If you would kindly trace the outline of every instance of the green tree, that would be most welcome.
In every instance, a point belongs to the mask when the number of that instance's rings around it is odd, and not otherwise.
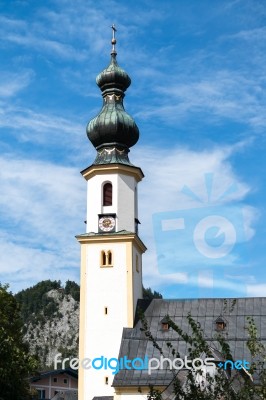
[[[143,286],[143,299],[148,300],[156,299],[160,299],[164,297],[158,292],[154,290],[153,292],[151,288],[144,288]]]
[[[67,282],[66,280],[65,290],[65,294],[70,294],[73,298],[75,300],[79,302],[80,300],[80,288],[78,284],[73,281],[68,280]]]
[[[51,302],[55,303],[53,299],[47,297],[47,292],[53,289],[59,289],[61,286],[61,282],[57,281],[45,280],[47,281],[42,281],[32,287],[21,291],[16,294],[15,297],[19,304],[20,304],[21,314],[24,323],[28,323],[33,321],[34,317],[38,315]]]
[[[37,368],[37,363],[35,359],[29,355],[28,347],[23,341],[23,336],[22,331],[23,323],[20,316],[19,306],[12,293],[8,291],[8,286],[6,285],[2,286],[0,282],[0,389],[0,400],[24,400],[28,398],[28,382],[26,378]]]
[[[178,372],[175,374],[171,385],[174,399],[183,400],[253,400],[266,399],[266,375],[265,371],[266,349],[258,336],[257,330],[253,318],[248,318],[248,326],[249,338],[246,344],[250,352],[251,361],[251,367],[249,371],[241,370],[236,372],[232,371],[228,374],[221,368],[215,368],[215,373],[206,373],[202,370],[187,370],[185,381],[180,381]],[[166,315],[165,320],[168,324],[188,345],[188,359],[192,360],[196,358],[201,358],[203,354],[207,357],[214,357],[209,344],[205,338],[204,333],[200,325],[188,314],[187,319],[192,333],[190,334],[184,331],[172,321],[170,317]],[[222,334],[217,334],[216,339],[218,346],[217,348],[223,360],[233,360],[229,345]],[[146,320],[142,315],[142,330],[153,345],[159,352],[164,357],[163,350],[152,335]],[[161,400],[163,397],[163,392],[150,386],[150,392],[148,396],[148,400]],[[181,358],[177,348],[169,341],[167,345],[171,352],[173,358]],[[255,382],[260,382],[260,385],[256,385]]]

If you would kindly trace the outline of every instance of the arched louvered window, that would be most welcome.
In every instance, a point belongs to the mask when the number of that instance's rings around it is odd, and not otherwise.
[[[100,266],[103,267],[112,267],[113,265],[113,258],[112,251],[110,250],[107,251],[103,250],[101,251]]]
[[[110,183],[105,183],[103,187],[103,206],[111,206],[112,204],[112,184]]]

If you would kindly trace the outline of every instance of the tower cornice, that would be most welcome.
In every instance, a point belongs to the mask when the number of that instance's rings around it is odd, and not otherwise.
[[[124,174],[135,177],[136,181],[139,182],[143,179],[144,175],[140,167],[130,166],[122,164],[101,164],[97,165],[93,164],[92,165],[81,171],[82,176],[87,180],[91,178],[96,175],[111,174],[123,173]]]
[[[118,242],[124,242],[122,243],[128,242],[135,243],[135,244],[142,253],[144,253],[147,249],[146,247],[137,234],[133,233],[134,232],[120,231],[122,232],[118,232],[110,234],[102,234],[104,233],[99,234],[91,232],[92,233],[88,233],[77,235],[76,238],[80,244],[100,243],[104,243],[109,242],[107,243]]]

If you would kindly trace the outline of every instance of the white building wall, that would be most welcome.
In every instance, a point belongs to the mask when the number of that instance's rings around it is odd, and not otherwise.
[[[108,243],[104,244],[91,244],[87,246],[86,296],[85,339],[85,358],[93,359],[102,356],[108,359],[118,357],[122,334],[123,327],[126,327],[128,322],[127,299],[127,268],[126,261],[127,257],[126,250],[126,243]],[[88,388],[87,394],[89,394],[91,399],[95,396],[99,396],[113,395],[113,389],[111,386],[114,376],[111,370],[100,370],[90,369],[85,371],[85,387]],[[113,267],[100,268],[100,254],[102,249],[111,250],[113,254]],[[105,306],[109,312],[105,315]],[[107,376],[108,384],[104,383]]]
[[[118,191],[117,214],[117,231],[126,230],[131,232],[135,232],[135,193],[136,181],[134,177],[126,175],[118,174]]]
[[[126,230],[131,232],[135,232],[135,221],[137,209],[137,199],[135,199],[135,190],[137,183],[135,177],[120,173],[109,174],[97,175],[89,179],[87,183],[87,232],[98,232],[98,214],[107,214],[115,213],[117,216],[116,226],[117,224],[117,231]],[[113,199],[112,206],[102,206],[102,188],[104,183],[111,182],[112,183],[113,189]]]
[[[83,317],[82,328],[82,343],[80,358],[90,359],[89,367],[93,359],[102,357],[105,359],[118,358],[122,335],[123,327],[132,327],[136,308],[137,300],[142,297],[142,253],[137,246],[137,242],[129,240],[121,241],[121,237],[112,236],[111,240],[106,237],[106,242],[102,241],[104,236],[100,236],[101,243],[94,241],[93,236],[87,244],[82,244],[82,255],[83,263],[82,276],[83,298],[81,308]],[[87,182],[87,232],[98,232],[98,214],[116,214],[116,232],[123,230],[135,233],[135,220],[138,216],[137,181],[135,177],[121,172],[109,172],[104,174],[91,175]],[[89,400],[96,396],[114,396],[114,388],[111,387],[114,376],[112,369],[87,369],[81,367],[85,375],[81,374],[79,400]],[[103,206],[102,192],[103,185],[108,182],[112,183],[112,206]],[[101,251],[112,251],[113,261],[111,266],[101,267]],[[139,263],[139,271],[136,271],[136,255],[138,255]],[[107,314],[104,312],[107,307]]]
[[[109,213],[117,213],[117,174],[107,174],[103,175],[98,175],[94,176],[87,181],[87,232],[98,232],[98,214]],[[113,189],[113,206],[103,207],[102,202],[102,187],[105,182],[109,182],[112,183]]]

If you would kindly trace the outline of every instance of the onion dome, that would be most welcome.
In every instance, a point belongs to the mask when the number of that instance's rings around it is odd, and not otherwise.
[[[127,73],[122,68],[118,66],[116,59],[116,53],[111,53],[111,61],[110,65],[99,74],[96,79],[96,83],[100,88],[104,95],[105,94],[116,89],[116,91],[121,91],[122,95],[131,84],[131,80]]]
[[[128,157],[129,148],[137,143],[139,136],[139,130],[134,120],[125,110],[123,104],[123,100],[125,92],[132,82],[127,73],[118,65],[116,58],[117,54],[115,48],[116,41],[115,36],[116,28],[112,26],[113,31],[111,59],[110,65],[97,76],[96,82],[102,92],[103,100],[103,105],[99,114],[93,119],[89,123],[87,127],[87,134],[89,139],[97,151],[97,156],[94,164],[121,163],[130,164]]]

